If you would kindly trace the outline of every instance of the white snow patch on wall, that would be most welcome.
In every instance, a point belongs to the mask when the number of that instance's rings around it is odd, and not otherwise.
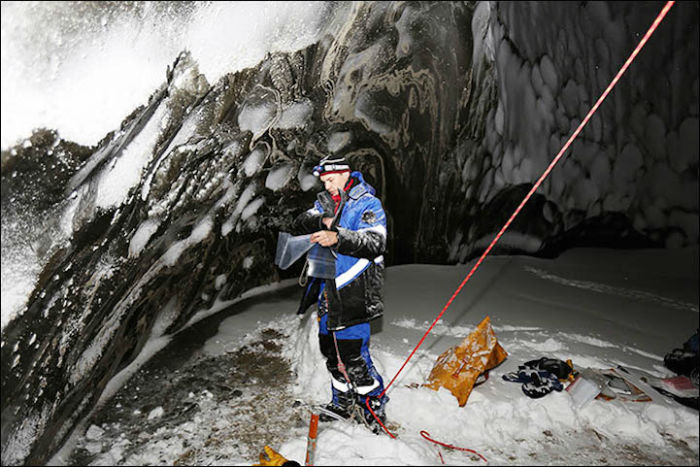
[[[303,128],[311,115],[313,111],[313,104],[307,99],[302,101],[293,103],[283,108],[279,119],[273,126],[273,128],[286,129]]]
[[[134,186],[140,181],[143,169],[151,157],[161,131],[161,124],[166,112],[166,106],[162,102],[159,107],[143,129],[122,153],[120,157],[104,170],[100,176],[99,184],[95,202],[97,207],[108,208],[121,205],[124,201],[130,190]]]
[[[264,163],[265,153],[261,148],[255,148],[245,160],[243,163],[243,169],[247,177],[250,177],[258,173]]]
[[[207,237],[211,231],[213,226],[213,222],[211,218],[207,217],[200,222],[193,230],[189,238],[192,244],[197,243],[201,241]]]
[[[138,257],[145,246],[151,237],[157,230],[160,225],[160,220],[158,219],[150,218],[141,223],[131,239],[129,246],[129,257],[132,258]]]
[[[221,234],[224,238],[226,236],[233,230],[234,226],[233,222],[229,219],[222,224],[221,230]]]
[[[221,290],[225,284],[226,282],[227,276],[224,274],[219,274],[215,279],[215,289],[217,290]]]
[[[266,179],[265,183],[265,187],[273,191],[277,191],[287,185],[291,178],[294,166],[288,164],[284,164],[271,170]]]
[[[241,215],[241,221],[245,221],[255,214],[260,207],[264,204],[265,199],[262,195],[250,203],[243,211]]]
[[[200,242],[206,238],[212,230],[214,225],[213,220],[208,216],[199,222],[191,232],[190,236],[173,244],[161,258],[164,264],[169,267],[174,265],[185,250],[191,246]]]
[[[266,102],[260,105],[245,105],[238,117],[238,123],[241,131],[251,131],[254,135],[258,135],[268,128],[270,127],[277,115],[277,106],[272,103]]]
[[[299,170],[297,174],[297,179],[299,182],[301,189],[305,192],[317,186],[318,181],[318,177],[315,176],[310,172],[302,166]]]
[[[257,192],[257,183],[251,182],[246,188],[243,192],[239,198],[232,217],[238,217],[245,207]]]
[[[300,179],[300,185],[303,191],[305,192],[315,187],[317,184],[318,178],[312,175],[313,174],[309,174]]]
[[[150,420],[156,419],[162,417],[164,413],[164,410],[162,406],[158,406],[149,412],[147,419]]]
[[[223,236],[227,236],[234,228],[241,214],[250,201],[255,195],[257,192],[257,183],[253,180],[241,194],[239,198],[232,214],[222,225],[221,232]]]

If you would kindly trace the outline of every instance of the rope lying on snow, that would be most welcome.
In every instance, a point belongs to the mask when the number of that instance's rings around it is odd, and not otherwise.
[[[552,170],[575,139],[617,83],[649,39],[675,2],[676,1],[668,1],[638,44],[605,90],[579,125],[552,161],[524,198],[480,257],[439,314],[420,340],[414,349],[379,397],[383,397],[401,372],[452,303],[456,297],[512,222]],[[478,455],[485,461],[483,456],[471,450],[444,444],[429,437],[427,432],[421,430],[421,435],[428,441],[455,449],[472,452]],[[397,438],[384,425],[371,408],[367,399],[366,405],[368,409],[387,434],[392,438]]]
[[[467,448],[463,448],[448,444],[432,439],[427,431],[423,430],[419,432],[423,438],[429,441],[444,447],[451,449],[463,451],[475,454],[479,457],[486,462],[488,462],[484,456],[477,452],[473,450]],[[443,462],[444,464],[444,459]]]

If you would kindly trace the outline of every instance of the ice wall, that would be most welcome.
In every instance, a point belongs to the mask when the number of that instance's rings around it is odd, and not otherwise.
[[[697,18],[680,8],[662,25],[574,144],[568,157],[548,180],[542,194],[566,209],[594,217],[606,212],[622,212],[631,219],[635,228],[670,248],[698,243],[698,93]],[[492,32],[500,84],[494,125],[487,127],[487,141],[498,140],[488,133],[495,131],[501,140],[502,167],[494,175],[501,174],[505,183],[517,184],[539,175],[601,94],[650,25],[650,21],[660,10],[660,3],[650,2],[622,9],[602,2],[590,2],[577,9],[544,4],[531,8],[506,3],[498,5],[498,19]],[[489,152],[498,152],[495,146]]]
[[[504,191],[520,184],[530,184],[538,178],[605,89],[662,8],[662,3],[648,2],[632,6],[593,1],[580,5],[549,3],[479,3],[473,19],[474,47],[474,69],[480,76],[491,73],[494,81],[482,80],[477,83],[476,96],[495,96],[485,114],[478,115],[484,122],[468,124],[478,133],[475,143],[454,149],[454,158],[440,170],[460,174],[454,182],[461,185],[464,203],[478,202],[481,208],[449,214],[463,222],[451,236],[450,258],[464,260],[489,241],[498,227],[484,228],[482,218],[489,213],[503,223],[515,206],[502,213],[483,208],[503,196]],[[516,222],[513,230],[523,235],[504,242],[526,251],[539,251],[555,244],[584,241],[571,235],[581,225],[593,230],[618,230],[617,246],[624,247],[625,239],[620,229],[626,229],[630,246],[642,246],[640,240],[643,236],[653,244],[674,248],[698,243],[698,4],[676,5],[538,192],[538,209],[524,213],[532,223]],[[542,230],[549,231],[549,239],[542,238]]]

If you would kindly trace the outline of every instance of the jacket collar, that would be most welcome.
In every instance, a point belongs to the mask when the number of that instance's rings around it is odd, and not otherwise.
[[[357,178],[357,183],[352,187],[348,193],[348,198],[355,200],[359,198],[366,193],[373,195],[375,194],[375,189],[365,181],[361,173],[357,171],[351,172],[351,177]]]

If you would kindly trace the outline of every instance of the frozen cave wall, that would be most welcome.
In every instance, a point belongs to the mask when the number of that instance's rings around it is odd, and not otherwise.
[[[45,463],[98,399],[108,381],[135,358],[149,338],[178,332],[197,312],[257,286],[281,279],[272,263],[277,233],[313,200],[319,187],[309,169],[326,153],[344,154],[378,190],[389,217],[389,262],[465,262],[483,250],[595,101],[661,8],[663,3],[520,3],[380,2],[349,4],[343,28],[310,47],[292,54],[273,53],[258,65],[208,84],[190,53],[182,53],[167,74],[167,82],[94,148],[83,148],[59,139],[54,131],[41,130],[2,157],[3,243],[10,229],[27,226],[26,242],[38,258],[35,286],[22,309],[2,330],[2,465]],[[496,251],[552,255],[573,246],[677,247],[698,244],[698,2],[679,2],[562,161],[509,229]]]
[[[494,95],[483,113],[469,120],[470,129],[458,137],[448,156],[443,158],[438,172],[444,174],[434,196],[436,205],[448,208],[437,216],[448,220],[449,224],[433,233],[424,230],[426,244],[448,244],[448,260],[464,261],[486,246],[592,107],[660,11],[663,2],[646,2],[633,5],[590,1],[578,6],[531,2],[506,2],[495,5],[479,4],[474,15],[474,74],[491,74],[494,79],[473,79],[477,96]],[[674,248],[698,244],[698,2],[681,5],[668,16],[530,202],[503,238],[501,248],[548,255],[575,245],[623,247],[662,246]],[[440,193],[452,197],[448,204]]]

